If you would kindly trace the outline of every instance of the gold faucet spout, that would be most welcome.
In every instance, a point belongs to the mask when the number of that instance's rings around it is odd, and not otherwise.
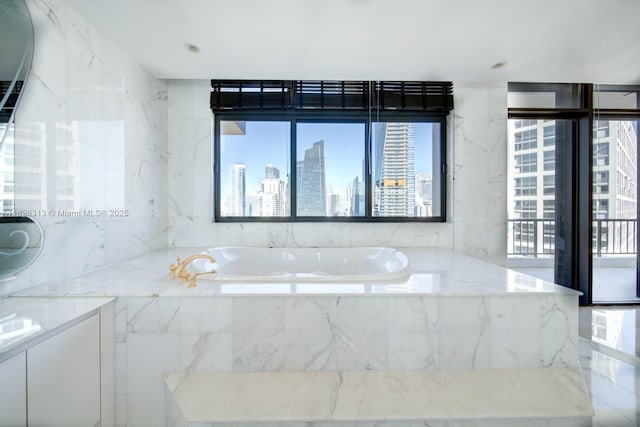
[[[191,274],[187,271],[185,269],[191,262],[197,259],[207,259],[213,263],[217,262],[212,256],[205,254],[196,254],[188,257],[183,260],[176,258],[176,263],[169,266],[169,272],[172,277],[179,278],[184,282],[188,282],[191,278]],[[202,273],[197,273],[193,275],[193,279],[199,275]],[[213,273],[216,271],[212,269],[212,271],[204,273]],[[195,279],[193,282],[195,287]]]
[[[200,272],[193,274],[189,280],[188,281],[188,288],[192,288],[196,287],[196,278],[202,275],[213,274],[217,273],[215,269],[212,270],[207,272]]]

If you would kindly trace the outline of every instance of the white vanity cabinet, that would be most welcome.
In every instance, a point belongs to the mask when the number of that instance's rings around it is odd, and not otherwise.
[[[81,426],[94,426],[100,422],[100,324],[99,317],[97,314],[27,349],[27,384],[28,422],[29,426],[62,426],[66,427]]]
[[[22,352],[0,363],[0,427],[5,427],[22,426],[26,425],[26,354]]]
[[[4,337],[0,328],[0,427],[113,427],[115,423],[114,393],[115,383],[115,345],[114,326],[115,302],[113,298],[101,297],[71,298],[8,297],[0,300],[0,319],[27,319],[21,325],[30,327],[6,329]]]

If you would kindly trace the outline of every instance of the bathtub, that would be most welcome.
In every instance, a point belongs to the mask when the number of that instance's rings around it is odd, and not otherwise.
[[[334,248],[269,248],[247,247],[218,247],[202,252],[216,258],[215,263],[205,259],[198,259],[189,264],[189,270],[194,273],[216,270],[216,274],[202,275],[199,279],[227,281],[267,282],[344,282],[397,281],[409,279],[411,271],[407,258],[402,252],[392,248],[380,247]]]

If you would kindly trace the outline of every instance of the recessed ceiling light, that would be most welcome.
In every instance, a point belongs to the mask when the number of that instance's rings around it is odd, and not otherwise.
[[[491,66],[491,69],[495,70],[503,68],[507,65],[507,63],[506,61],[502,61],[497,63],[496,63]]]
[[[200,52],[200,48],[196,45],[191,43],[188,43],[184,45],[187,50],[192,53],[198,53]]]

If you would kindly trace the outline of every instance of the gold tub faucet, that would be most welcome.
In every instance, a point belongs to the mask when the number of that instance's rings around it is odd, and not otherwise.
[[[184,283],[189,283],[188,287],[196,287],[196,278],[201,275],[206,274],[212,274],[216,273],[216,269],[206,272],[200,272],[192,275],[187,271],[185,269],[190,263],[196,259],[207,259],[213,263],[217,262],[212,256],[205,254],[196,254],[188,257],[183,260],[176,258],[176,263],[169,266],[169,272],[173,277],[181,279]]]

